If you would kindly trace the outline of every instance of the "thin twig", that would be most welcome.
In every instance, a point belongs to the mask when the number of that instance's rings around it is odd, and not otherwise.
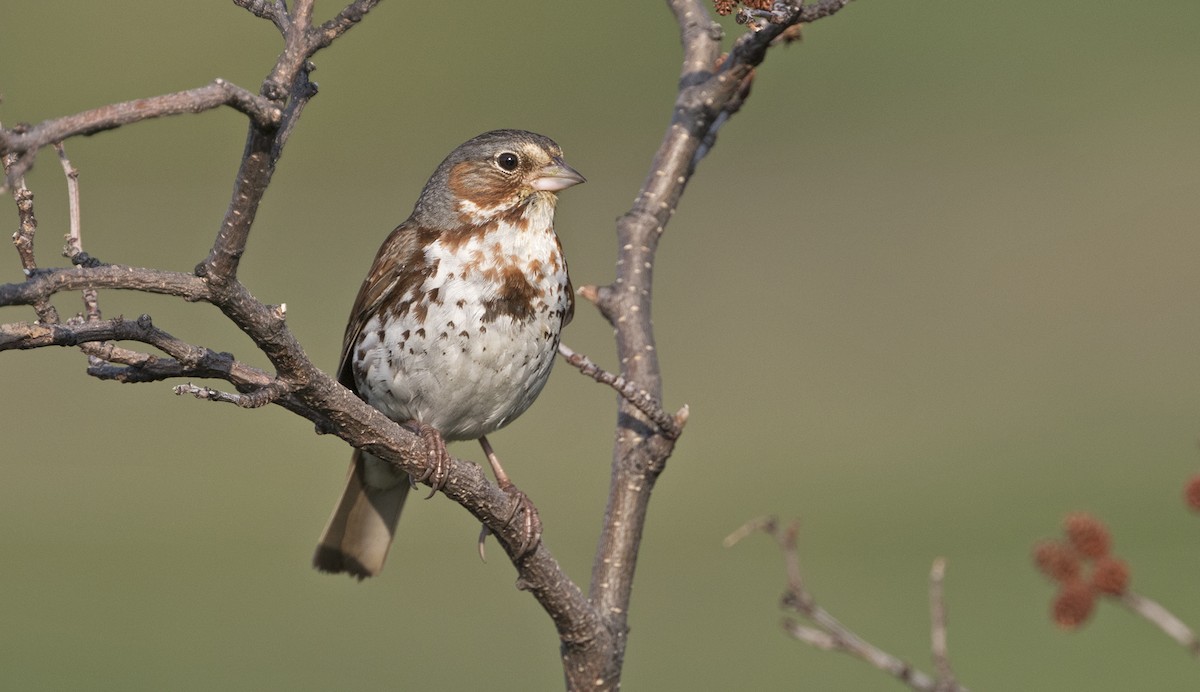
[[[190,383],[174,386],[174,392],[178,395],[189,394],[199,399],[219,402],[232,403],[243,408],[258,408],[274,402],[280,398],[290,393],[291,388],[288,383],[278,380],[274,380],[269,384],[259,389],[243,394],[226,392],[203,386],[198,386]]]
[[[944,595],[944,583],[946,568],[946,558],[939,557],[934,560],[930,573],[930,590],[931,654],[937,676],[937,691],[952,690],[956,687],[955,677],[949,660],[945,602]]]
[[[914,668],[909,664],[861,638],[819,605],[807,588],[802,575],[798,547],[799,521],[793,521],[782,531],[776,517],[762,517],[750,521],[729,535],[723,542],[728,548],[752,533],[760,531],[774,537],[784,558],[788,584],[781,601],[784,607],[801,615],[812,624],[804,624],[792,618],[784,618],[783,625],[785,631],[794,638],[822,650],[845,652],[861,660],[907,684],[910,688],[924,692],[967,692],[965,688],[953,681],[952,676],[936,679]]]
[[[682,431],[682,426],[687,417],[687,409],[686,405],[676,417],[665,412],[658,401],[646,392],[621,376],[604,370],[584,355],[574,351],[564,344],[559,343],[559,352],[568,363],[580,370],[582,374],[602,384],[608,385],[627,401],[631,403],[655,423],[670,440],[678,439]]]
[[[6,178],[12,175],[13,183],[11,193],[17,208],[19,224],[12,237],[23,271],[26,276],[32,275],[37,269],[34,247],[37,225],[33,202],[33,193],[26,187],[23,175],[14,175],[14,167],[17,161],[17,155],[12,153],[4,153],[0,158]],[[4,131],[0,125],[0,132]]]
[[[1135,613],[1158,627],[1166,634],[1186,649],[1194,656],[1200,657],[1200,640],[1192,629],[1176,616],[1160,604],[1153,600],[1130,591],[1127,591],[1114,599]]]
[[[26,277],[32,277],[38,272],[34,248],[34,241],[37,229],[37,221],[34,209],[34,194],[26,187],[24,175],[16,175],[11,190],[18,212],[18,229],[14,232],[12,239],[24,273]],[[24,303],[32,306],[41,323],[54,324],[59,322],[58,312],[49,299],[49,295],[43,295]],[[0,159],[7,179],[16,163],[17,157],[13,154],[4,154]]]
[[[69,230],[62,255],[77,265],[93,259],[91,258],[84,259],[81,228],[81,208],[78,170],[72,165],[61,142],[55,142],[53,145],[57,153],[67,181],[69,217]],[[99,308],[97,291],[91,287],[82,289],[82,299],[84,307],[84,316],[89,322],[101,319],[101,313]]]

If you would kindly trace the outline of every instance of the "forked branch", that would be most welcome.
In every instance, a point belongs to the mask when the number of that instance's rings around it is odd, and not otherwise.
[[[965,692],[966,688],[955,681],[948,657],[946,641],[945,607],[943,598],[944,558],[935,559],[930,575],[931,649],[938,676],[934,677],[914,668],[910,664],[875,646],[856,634],[817,603],[816,599],[807,588],[801,572],[798,545],[799,523],[795,521],[782,528],[775,517],[763,517],[748,522],[725,539],[725,547],[730,547],[753,533],[762,532],[774,538],[784,558],[787,584],[781,603],[784,608],[801,615],[808,624],[790,617],[783,618],[783,628],[792,637],[818,649],[847,653],[900,680],[913,689],[925,692]]]

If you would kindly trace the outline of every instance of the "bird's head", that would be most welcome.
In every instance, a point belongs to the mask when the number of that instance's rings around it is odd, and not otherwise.
[[[585,181],[584,177],[563,161],[561,148],[550,138],[522,130],[495,130],[472,138],[455,149],[441,164],[426,185],[414,211],[413,219],[424,225],[445,229],[467,225],[480,225],[514,212],[529,204],[543,205],[552,214],[557,192]]]

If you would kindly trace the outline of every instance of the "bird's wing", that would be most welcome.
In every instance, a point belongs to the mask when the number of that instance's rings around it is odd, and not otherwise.
[[[352,309],[344,336],[341,356],[338,370],[340,383],[352,390],[356,390],[351,364],[353,348],[363,328],[380,309],[387,298],[391,297],[395,300],[404,299],[412,289],[423,283],[430,273],[422,269],[425,262],[424,248],[436,233],[416,226],[407,221],[395,229],[380,247],[369,272],[361,286]]]

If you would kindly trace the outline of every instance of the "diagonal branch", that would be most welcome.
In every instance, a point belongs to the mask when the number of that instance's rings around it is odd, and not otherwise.
[[[610,386],[624,399],[652,420],[659,428],[663,435],[672,440],[678,439],[688,417],[688,409],[686,405],[674,415],[668,414],[655,399],[620,375],[616,375],[601,368],[584,355],[576,352],[560,342],[559,352],[570,364],[580,370],[582,374],[602,384]]]
[[[196,274],[212,284],[219,293],[227,289],[236,292],[232,287],[259,205],[272,178],[283,148],[308,100],[316,94],[316,87],[307,79],[312,67],[308,59],[350,29],[376,4],[378,0],[354,0],[326,25],[315,31],[311,26],[312,0],[297,0],[286,22],[277,22],[284,34],[285,46],[262,87],[262,94],[273,101],[288,101],[277,130],[252,120],[242,161],[236,178],[231,201],[208,257],[196,267]],[[277,11],[255,5],[247,8],[270,14]]]
[[[327,47],[337,38],[363,19],[367,13],[377,5],[380,0],[355,0],[342,9],[336,16],[311,31],[310,35],[316,49]]]

